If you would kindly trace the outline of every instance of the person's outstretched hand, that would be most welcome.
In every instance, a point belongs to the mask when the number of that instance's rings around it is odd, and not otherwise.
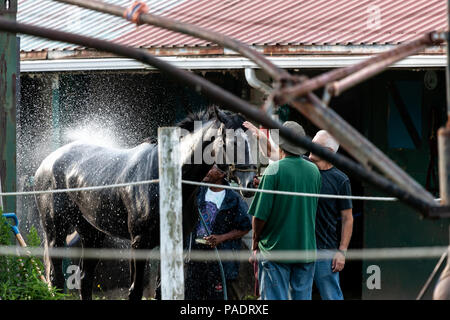
[[[250,122],[249,121],[245,121],[243,124],[244,127],[251,131],[254,136],[259,137],[261,135],[261,131],[254,125]]]

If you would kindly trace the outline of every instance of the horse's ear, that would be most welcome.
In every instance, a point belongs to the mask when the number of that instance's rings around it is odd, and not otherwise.
[[[211,108],[213,114],[215,118],[222,122],[224,122],[223,120],[225,119],[223,115],[225,114],[215,105],[214,104]]]
[[[216,119],[217,118],[218,120],[218,107],[215,105],[214,104],[211,108],[213,113]]]
[[[217,108],[216,109],[217,120],[218,118],[220,122],[225,123],[228,127],[228,125],[230,121],[229,116],[223,111]]]

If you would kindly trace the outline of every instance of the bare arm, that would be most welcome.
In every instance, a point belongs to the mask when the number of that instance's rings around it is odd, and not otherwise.
[[[261,235],[262,232],[266,223],[266,221],[260,219],[255,217],[253,217],[252,220],[252,227],[253,231],[252,240],[252,250],[256,250],[258,249],[258,245]]]
[[[339,250],[346,251],[348,248],[352,234],[353,228],[353,218],[352,209],[341,210],[342,223],[341,232],[341,242],[340,240]],[[333,258],[332,267],[333,272],[338,272],[344,269],[345,263],[345,256],[341,252],[337,252]]]
[[[353,228],[353,218],[352,209],[348,209],[346,210],[342,210],[341,213],[342,220],[341,235],[341,239],[339,249],[342,250],[347,250],[348,247],[351,239]]]
[[[252,134],[258,138],[259,144],[259,148],[262,154],[266,157],[274,161],[278,160],[278,156],[276,151],[269,140],[266,135],[263,131],[259,129],[251,123],[247,121],[245,121],[242,125],[252,132]]]
[[[250,230],[239,230],[235,229],[227,233],[219,235],[211,235],[204,238],[208,243],[210,246],[215,247],[221,243],[227,241],[237,239],[239,239],[246,235],[249,231]]]

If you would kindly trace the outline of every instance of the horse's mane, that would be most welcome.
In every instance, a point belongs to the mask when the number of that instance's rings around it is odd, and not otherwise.
[[[191,132],[194,130],[194,122],[196,121],[200,121],[204,122],[209,120],[216,119],[216,115],[214,110],[214,106],[195,112],[189,113],[186,117],[186,118],[177,123],[176,126],[181,127],[179,128],[185,129]]]
[[[245,120],[242,115],[225,110],[221,110],[216,106],[213,105],[203,110],[196,112],[188,114],[188,116],[177,124],[180,128],[186,129],[191,132],[194,130],[194,121],[200,121],[205,122],[213,119],[217,119],[217,112],[219,115],[219,120],[223,121],[228,129],[237,129],[241,128],[247,130],[241,125]]]
[[[218,107],[213,105],[207,108],[203,109],[199,111],[189,113],[186,118],[180,121],[175,125],[190,132],[194,132],[194,125],[195,121],[205,122],[210,120],[217,119],[216,110],[222,112],[226,115],[227,128],[237,129],[240,128],[246,129],[241,126],[244,119],[240,114],[235,114],[229,111],[221,111]],[[157,137],[149,137],[143,140],[147,143],[156,144],[157,142]]]

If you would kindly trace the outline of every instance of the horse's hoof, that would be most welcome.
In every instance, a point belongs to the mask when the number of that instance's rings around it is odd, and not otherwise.
[[[134,287],[134,285],[133,284],[129,290],[129,294],[128,296],[129,300],[133,300],[134,301],[138,300],[142,300],[142,292],[141,294],[137,293]]]
[[[134,293],[130,293],[129,296],[129,300],[133,301],[137,301],[142,300],[142,295],[139,295]]]

